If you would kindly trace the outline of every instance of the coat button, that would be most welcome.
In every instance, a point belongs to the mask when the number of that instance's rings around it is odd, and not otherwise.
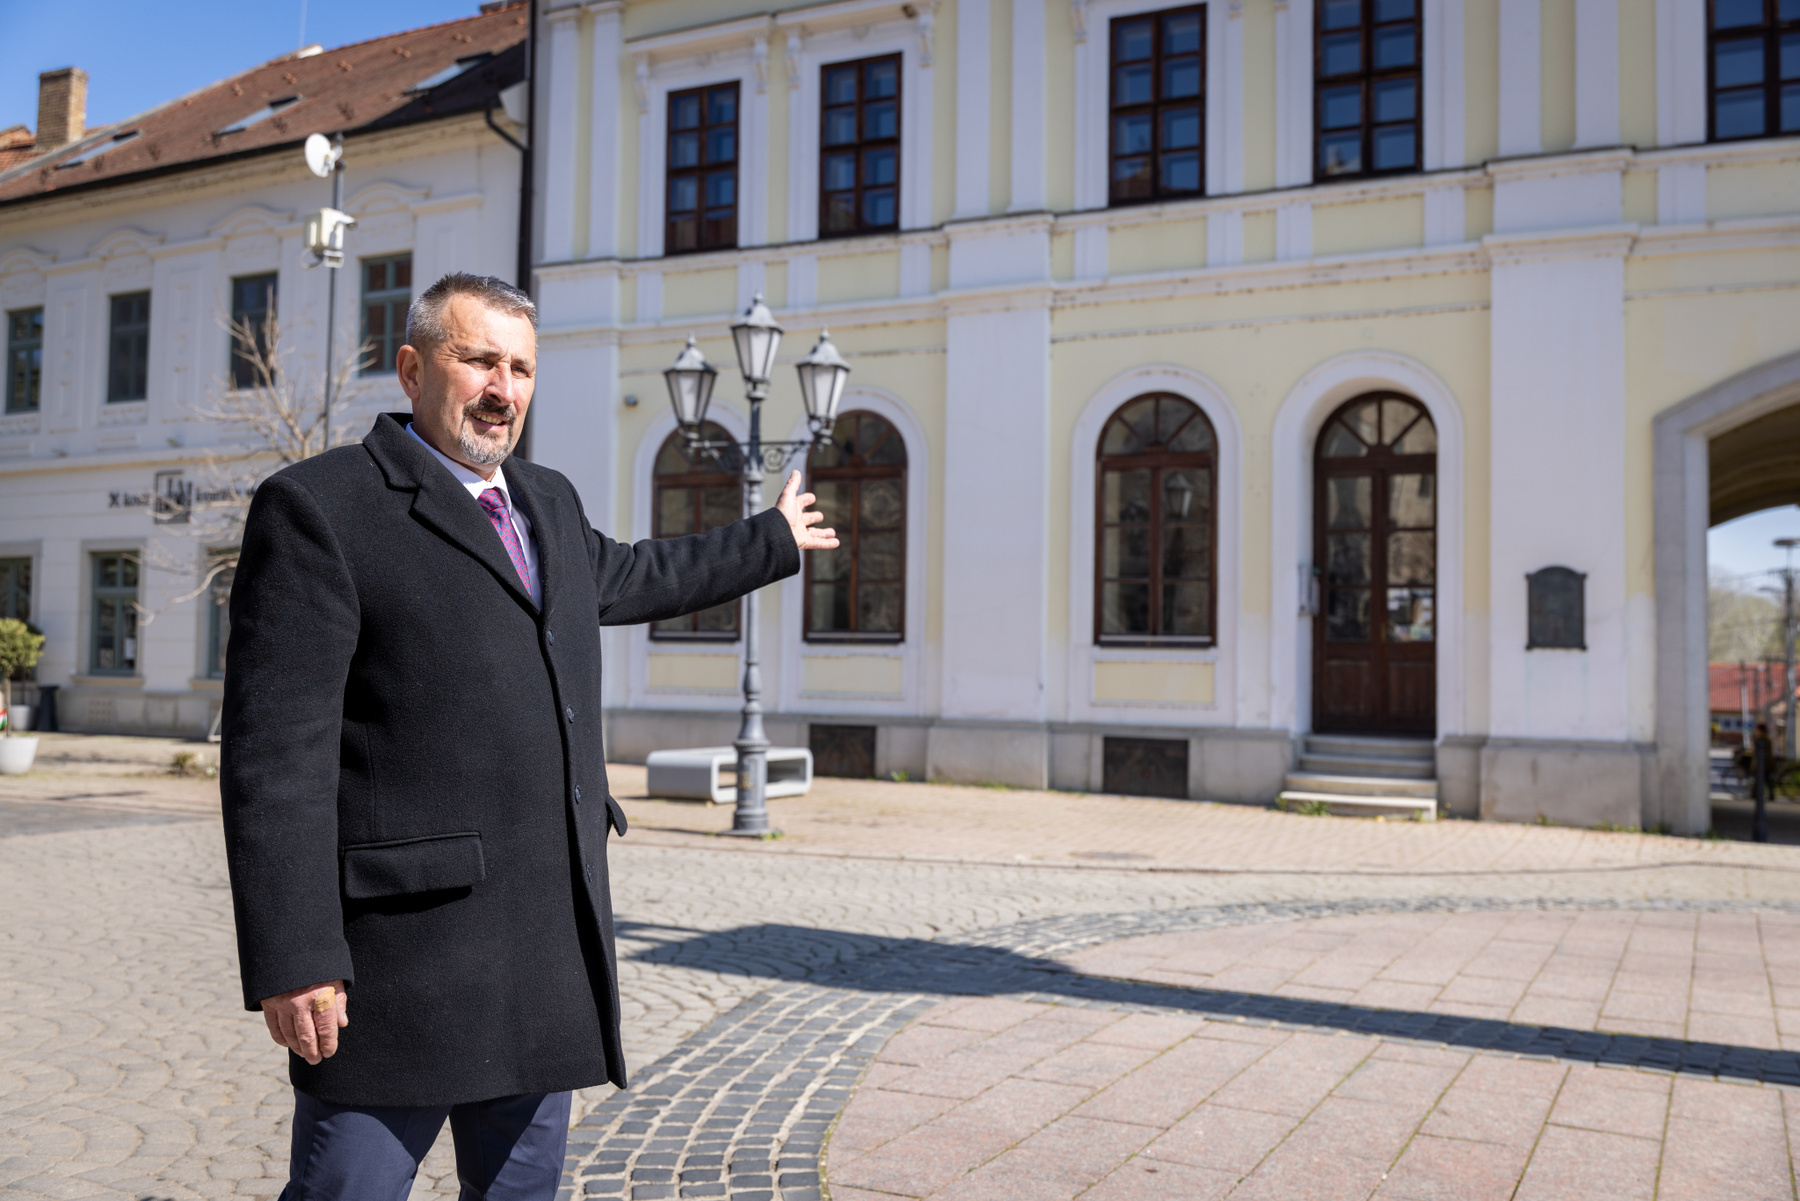
[[[592,876],[591,869],[591,865],[584,865],[584,877],[591,882]]]
[[[567,720],[571,723],[573,723],[575,719],[575,712],[572,707],[565,706],[565,715]]]
[[[581,791],[579,786],[575,786],[573,790],[574,799],[577,804],[579,804],[581,799]]]
[[[553,646],[555,643],[554,631],[546,630],[546,640],[548,644]]]

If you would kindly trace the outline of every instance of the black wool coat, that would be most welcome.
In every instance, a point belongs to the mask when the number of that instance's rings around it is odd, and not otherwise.
[[[699,536],[621,545],[590,528],[572,484],[557,472],[516,458],[504,466],[510,494],[530,519],[539,555],[542,609],[532,602],[486,512],[408,431],[406,414],[381,416],[364,440],[281,470],[256,490],[231,595],[221,770],[223,807],[245,1007],[257,1011],[263,998],[341,978],[349,982],[349,1020],[336,1055],[313,1067],[290,1054],[293,1085],[326,1102],[360,1105],[440,1105],[625,1081],[606,854],[608,828],[624,834],[625,816],[609,796],[603,748],[600,626],[650,622],[709,608],[798,571],[801,557],[785,518],[773,510]]]

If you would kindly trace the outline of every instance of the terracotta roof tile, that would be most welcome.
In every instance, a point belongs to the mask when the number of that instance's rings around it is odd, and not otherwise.
[[[95,130],[76,143],[39,157],[16,136],[23,126],[0,132],[0,205],[298,145],[310,132],[353,133],[425,121],[486,108],[500,90],[524,78],[528,9],[522,1],[491,12],[324,51],[303,51],[276,59],[127,120]],[[418,86],[448,72],[452,75],[422,93]],[[488,56],[455,75],[458,62]]]

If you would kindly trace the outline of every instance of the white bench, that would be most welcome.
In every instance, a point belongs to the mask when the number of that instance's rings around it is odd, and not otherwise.
[[[731,746],[656,751],[647,756],[647,793],[651,798],[696,800],[714,804],[735,803],[737,750]],[[809,791],[813,774],[813,755],[808,748],[771,746],[767,752],[766,798],[802,795]]]

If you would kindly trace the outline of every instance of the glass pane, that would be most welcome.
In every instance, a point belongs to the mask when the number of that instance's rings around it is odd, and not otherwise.
[[[1200,60],[1196,57],[1185,57],[1167,61],[1163,65],[1163,99],[1182,99],[1199,95],[1201,86],[1201,71]]]
[[[1152,99],[1152,71],[1149,63],[1120,67],[1115,70],[1115,83],[1114,104],[1121,105],[1147,103]]]
[[[863,138],[871,140],[893,138],[897,136],[898,120],[898,109],[896,101],[887,100],[869,104],[864,109],[864,120]]]
[[[682,474],[690,470],[690,465],[677,435],[667,439],[659,451],[655,467],[655,475],[671,475]]]
[[[1361,70],[1362,58],[1362,35],[1360,30],[1327,35],[1320,39],[1320,75],[1325,77],[1355,73]]]
[[[679,176],[669,180],[669,210],[672,214],[690,212],[698,207],[698,180],[691,176]]]
[[[381,291],[386,289],[387,267],[386,262],[373,262],[366,265],[365,291]]]
[[[735,205],[735,171],[709,172],[706,181],[706,203],[709,208]]]
[[[1427,585],[1435,583],[1435,535],[1431,530],[1389,534],[1388,539],[1388,559],[1386,576],[1389,584],[1414,584]]]
[[[700,247],[700,222],[693,215],[672,217],[669,224],[666,249],[671,252],[690,251]]]
[[[829,233],[852,232],[856,229],[856,214],[853,194],[843,193],[826,197],[824,217],[825,230]]]
[[[691,490],[684,488],[663,488],[657,493],[657,514],[656,533],[658,537],[673,537],[695,533],[694,495]]]
[[[828,69],[825,73],[824,89],[824,103],[829,104],[853,103],[857,97],[857,68],[853,65]]]
[[[1365,589],[1330,589],[1326,599],[1326,637],[1329,642],[1363,643],[1370,641],[1370,593]]]
[[[1778,19],[1783,22],[1800,20],[1800,0],[1779,0],[1777,7]]]
[[[1419,411],[1415,406],[1406,401],[1395,399],[1388,399],[1380,402],[1381,410],[1381,440],[1384,444],[1393,442],[1412,423]]]
[[[1349,457],[1359,457],[1367,454],[1367,447],[1340,423],[1334,422],[1327,431],[1322,446],[1323,456],[1328,458]]]
[[[1162,486],[1163,496],[1163,521],[1168,522],[1198,522],[1209,520],[1210,488],[1209,473],[1203,469],[1166,469],[1163,474]]]
[[[864,175],[863,182],[864,186],[885,185],[894,185],[897,181],[898,167],[898,156],[896,147],[888,146],[867,150],[863,156]]]
[[[1195,53],[1199,51],[1201,39],[1201,16],[1197,13],[1186,13],[1166,18],[1164,24],[1164,39],[1163,52],[1167,55]]]
[[[900,534],[896,532],[888,533],[873,533],[863,532],[859,538],[858,557],[860,571],[859,582],[866,584],[899,580],[901,576],[902,551]]]
[[[1150,574],[1149,531],[1147,526],[1108,527],[1103,534],[1102,577],[1112,579],[1120,578],[1139,579],[1147,578]]]
[[[1763,19],[1763,0],[1713,0],[1714,29],[1723,29],[1762,24]]]
[[[863,584],[858,590],[858,628],[861,633],[899,633],[902,592],[899,583],[878,585]]]
[[[868,463],[879,466],[904,466],[907,461],[904,439],[884,421],[872,415],[864,415],[865,444],[863,452]]]
[[[1211,452],[1214,448],[1214,440],[1211,426],[1204,416],[1196,411],[1180,429],[1168,446],[1169,451],[1180,453],[1202,453]]]
[[[1800,34],[1787,34],[1781,39],[1779,49],[1779,79],[1790,80],[1800,78]]]
[[[669,165],[674,170],[698,165],[700,161],[700,139],[698,133],[677,133],[670,138]]]
[[[1153,44],[1153,28],[1151,22],[1144,20],[1114,22],[1114,59],[1116,63],[1144,59],[1151,56]]]
[[[1327,562],[1325,566],[1326,582],[1333,585],[1357,585],[1369,583],[1372,576],[1372,543],[1370,534],[1359,533],[1355,534],[1331,534],[1327,536]]]
[[[1372,85],[1373,121],[1382,122],[1413,120],[1417,115],[1417,79],[1402,79],[1378,81]]]
[[[1162,158],[1161,185],[1164,191],[1172,193],[1197,192],[1200,188],[1201,166],[1199,155],[1191,150],[1167,155]]]
[[[1424,417],[1419,420],[1391,447],[1395,454],[1416,454],[1435,453],[1437,446],[1434,427],[1429,417]]]
[[[1416,36],[1415,27],[1409,24],[1375,30],[1373,37],[1373,65],[1375,70],[1382,70],[1410,66],[1416,63]]]
[[[1151,472],[1146,469],[1124,471],[1108,471],[1104,473],[1103,496],[1103,519],[1108,522],[1148,522],[1150,518],[1150,494]]]
[[[731,123],[736,121],[737,91],[735,87],[717,88],[708,95],[708,120],[709,124]]]
[[[846,632],[850,630],[848,601],[850,590],[848,584],[814,583],[810,591],[810,601],[809,628],[815,632]]]
[[[843,191],[855,187],[855,155],[846,153],[827,155],[824,161],[822,187],[827,191]]]
[[[850,527],[850,499],[853,485],[845,481],[816,481],[811,485],[817,499],[816,507],[824,517],[824,525],[838,530],[847,537]]]
[[[1321,26],[1327,30],[1343,29],[1359,25],[1361,18],[1361,0],[1321,0]]]
[[[412,282],[411,273],[413,264],[409,255],[394,262],[393,267],[393,288],[410,288]]]
[[[705,488],[702,493],[702,531],[711,530],[737,521],[742,514],[741,491],[735,486]]]
[[[675,130],[693,129],[701,123],[701,101],[698,95],[689,94],[670,97],[670,129]]]
[[[654,623],[652,627],[653,633],[659,634],[672,633],[686,633],[691,631],[693,618],[686,616],[675,618],[667,619]]]
[[[865,99],[895,97],[898,89],[898,64],[891,60],[870,64],[867,68],[866,90]]]
[[[903,512],[901,482],[894,479],[864,481],[861,490],[861,518],[864,529],[897,529],[902,523]]]
[[[1329,477],[1325,482],[1327,491],[1327,529],[1366,529],[1373,525],[1372,502],[1373,477],[1368,476]]]
[[[1147,113],[1116,117],[1114,124],[1114,154],[1134,154],[1147,152],[1151,149],[1152,137],[1151,116]]]
[[[897,193],[890,188],[865,193],[863,204],[863,219],[866,226],[874,228],[890,227],[897,224]]]
[[[1763,79],[1764,47],[1762,38],[1722,41],[1715,46],[1714,84],[1719,89],[1760,83]]]
[[[828,146],[847,144],[856,141],[856,110],[852,108],[827,109],[824,120],[824,144]]]
[[[707,161],[714,164],[735,161],[736,131],[731,128],[709,130],[707,134]]]
[[[1381,22],[1413,18],[1416,14],[1415,0],[1374,0],[1373,9],[1373,17],[1376,22]]]
[[[1361,121],[1361,86],[1349,86],[1324,89],[1321,93],[1320,122],[1323,129],[1336,129],[1358,126]]]
[[[1162,628],[1159,633],[1172,636],[1203,637],[1211,633],[1209,596],[1210,585],[1203,582],[1167,582],[1162,587]]]
[[[1199,147],[1202,127],[1199,110],[1194,108],[1182,108],[1165,111],[1162,115],[1162,149],[1169,150]],[[1147,148],[1148,122],[1141,118],[1127,118],[1126,120],[1143,120],[1143,134],[1146,140],[1145,146],[1136,148]]]
[[[812,556],[811,564],[814,581],[847,581],[850,576],[851,561],[849,548],[843,546],[830,550],[818,550],[810,552]]]
[[[1373,131],[1373,169],[1380,171],[1408,169],[1416,165],[1416,130],[1412,124],[1378,128]]]
[[[699,612],[697,625],[700,631],[710,633],[736,632],[738,608],[737,602],[730,602]]]
[[[1362,169],[1361,142],[1360,132],[1322,135],[1320,139],[1320,170],[1327,176],[1359,173]]]
[[[1347,410],[1337,418],[1364,442],[1372,446],[1379,444],[1378,421],[1379,407],[1376,401],[1365,401]]]
[[[1390,528],[1413,529],[1430,528],[1435,526],[1434,489],[1435,476],[1429,473],[1419,474],[1397,474],[1389,478],[1388,523]]]
[[[1386,638],[1390,642],[1428,643],[1433,641],[1434,590],[1428,587],[1420,588],[1395,587],[1387,589],[1387,606],[1388,612]]]
[[[134,588],[138,585],[138,564],[136,560],[128,556],[123,556],[119,561],[120,586]],[[135,629],[135,611],[131,611],[130,621]]]
[[[1715,98],[1715,110],[1714,119],[1716,136],[1720,138],[1733,138],[1759,136],[1764,132],[1765,118],[1765,104],[1763,90],[1757,89],[1718,94]]]
[[[1790,85],[1782,89],[1780,100],[1780,118],[1782,132],[1791,132],[1800,131],[1800,86]]]
[[[1116,159],[1113,170],[1112,196],[1117,200],[1131,200],[1148,198],[1151,194],[1151,180],[1150,159],[1142,157]]]
[[[1102,633],[1112,635],[1149,635],[1149,583],[1109,583],[1102,584],[1101,594],[1102,606]]]
[[[1205,579],[1210,576],[1211,560],[1207,527],[1200,525],[1184,525],[1162,530],[1162,575],[1166,580],[1183,579]]]

